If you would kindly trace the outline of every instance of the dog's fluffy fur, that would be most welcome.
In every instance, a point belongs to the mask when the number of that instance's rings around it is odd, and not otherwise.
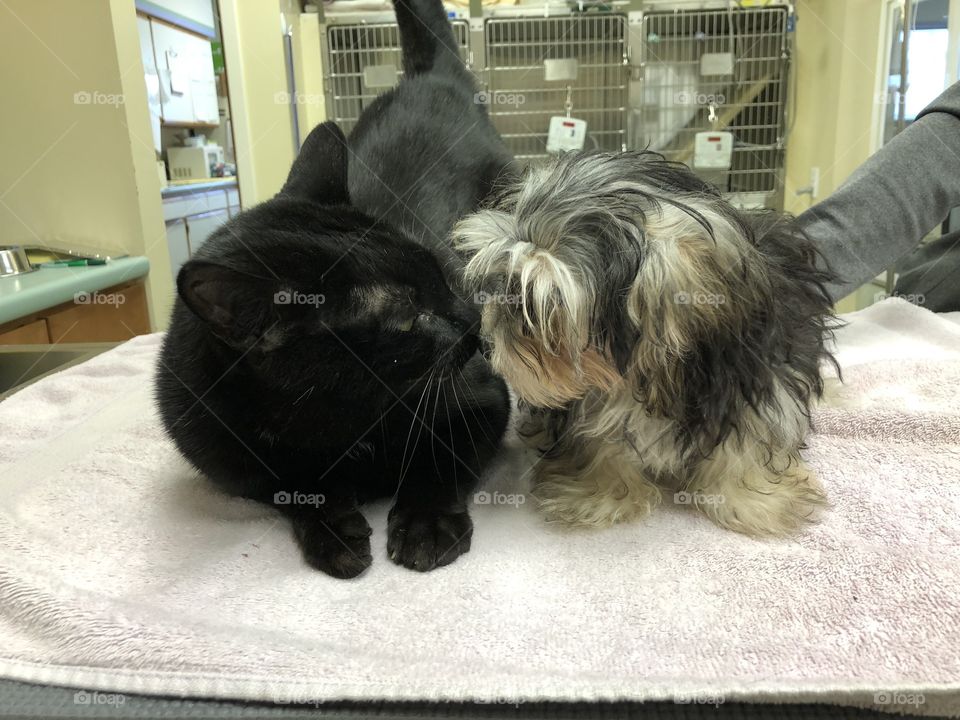
[[[815,246],[785,217],[774,213],[738,211],[683,165],[668,162],[652,152],[570,154],[530,171],[483,210],[463,219],[455,229],[455,243],[470,257],[466,275],[484,302],[483,332],[491,346],[491,361],[531,410],[531,436],[543,453],[534,492],[549,517],[575,524],[601,526],[645,516],[660,500],[662,486],[683,491],[678,500],[695,506],[723,527],[755,535],[782,535],[795,529],[824,503],[824,492],[799,453],[808,427],[810,400],[823,392],[819,364],[832,358],[823,346],[831,322],[831,301],[824,288],[831,275],[819,267]]]

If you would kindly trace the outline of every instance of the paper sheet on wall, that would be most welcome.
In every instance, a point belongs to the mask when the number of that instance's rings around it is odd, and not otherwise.
[[[189,75],[182,58],[173,50],[166,51],[167,65],[169,73],[170,90],[172,94],[182,95],[187,90]]]

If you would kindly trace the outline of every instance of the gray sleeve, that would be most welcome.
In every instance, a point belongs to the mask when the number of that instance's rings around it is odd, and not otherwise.
[[[916,121],[872,156],[832,195],[799,216],[798,221],[809,236],[817,243],[827,262],[839,280],[827,288],[836,301],[879,274],[917,246],[924,236],[945,219],[953,207],[960,205],[960,82],[948,89],[919,115]]]

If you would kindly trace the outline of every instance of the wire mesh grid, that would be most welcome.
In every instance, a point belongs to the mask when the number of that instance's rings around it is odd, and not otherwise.
[[[626,62],[626,16],[613,14],[591,14],[543,18],[496,18],[487,20],[485,28],[485,46],[491,118],[510,149],[519,160],[545,157],[548,128],[552,116],[565,114],[568,85],[570,89],[571,116],[587,121],[587,147],[618,151],[623,148],[626,141],[628,77]],[[574,72],[561,73],[565,79],[548,80],[544,61],[576,60]]]
[[[773,193],[781,190],[785,150],[785,110],[788,76],[787,34],[789,13],[785,6],[751,9],[707,10],[647,13],[642,24],[643,79],[639,96],[632,101],[631,146],[649,147],[674,160],[693,164],[695,133],[716,128],[734,133],[733,163],[729,171],[705,171],[701,174],[728,193]],[[714,105],[718,123],[714,126],[708,119],[710,106]]]
[[[377,95],[395,84],[402,74],[401,55],[398,28],[395,23],[332,25],[328,27],[326,73],[328,96],[328,114],[347,134],[352,130],[364,108],[375,99]],[[469,50],[468,44],[469,30],[467,21],[453,20],[451,24],[460,49],[461,58],[466,62]]]

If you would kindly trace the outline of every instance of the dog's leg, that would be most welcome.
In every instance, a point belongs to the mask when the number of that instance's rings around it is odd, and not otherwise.
[[[638,463],[635,452],[625,443],[581,438],[574,450],[560,457],[540,460],[533,494],[547,519],[574,525],[602,527],[638,519],[646,515],[661,501],[661,490],[652,483]]]
[[[798,451],[773,447],[748,435],[742,443],[729,440],[714,450],[708,458],[698,461],[687,486],[689,502],[722,527],[754,536],[783,536],[795,531],[806,522],[813,520],[817,510],[826,504],[824,494],[813,472],[799,456]]]

